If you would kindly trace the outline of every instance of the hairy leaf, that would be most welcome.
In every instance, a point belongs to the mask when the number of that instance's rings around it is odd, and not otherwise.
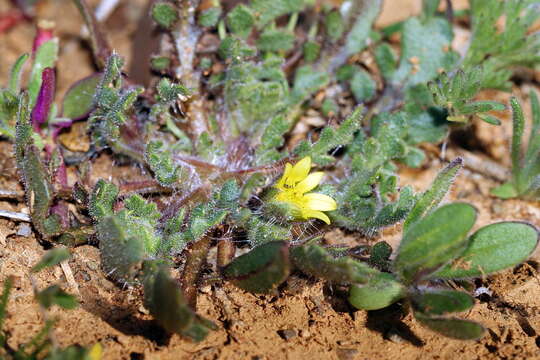
[[[407,282],[412,282],[421,278],[459,256],[468,244],[467,234],[475,223],[476,217],[476,209],[470,205],[463,203],[453,203],[442,207],[434,211],[412,226],[404,235],[399,247],[397,256],[394,262],[394,268],[403,280]]]
[[[511,222],[502,222],[490,225],[482,228],[472,235],[469,240],[469,245],[461,256],[440,270],[429,276],[435,278],[450,279],[482,276],[514,266],[525,260],[535,249],[539,240],[539,236],[538,232],[534,226],[525,223]]]
[[[406,293],[402,284],[396,280],[394,276],[388,273],[380,273],[373,277],[372,277],[368,283],[364,285],[359,285],[353,284],[349,291],[348,301],[356,308],[364,310],[375,310],[387,307],[388,306],[404,297]]]
[[[289,254],[289,250],[286,242],[269,242],[255,248],[248,253],[241,256],[233,260],[223,271],[224,277],[240,288],[253,293],[269,293],[275,290],[288,276],[290,271]]]

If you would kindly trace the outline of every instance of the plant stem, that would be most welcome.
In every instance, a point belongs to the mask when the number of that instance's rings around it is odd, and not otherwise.
[[[186,258],[186,262],[180,279],[180,283],[187,301],[190,307],[195,310],[197,302],[197,292],[201,269],[205,262],[211,245],[211,240],[209,236],[204,236],[203,238],[196,242],[190,244],[184,251]]]
[[[218,241],[217,250],[217,264],[218,268],[222,268],[228,265],[234,257],[236,251],[236,247],[229,237]]]
[[[111,55],[111,51],[108,43],[99,26],[94,14],[90,8],[85,0],[73,0],[80,13],[83,18],[90,33],[91,43],[94,57],[101,69],[105,66],[107,58]]]

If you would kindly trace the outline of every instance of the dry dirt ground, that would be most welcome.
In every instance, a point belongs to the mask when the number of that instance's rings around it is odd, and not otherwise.
[[[53,310],[52,315],[60,318],[54,334],[61,345],[103,343],[106,359],[355,359],[540,359],[540,284],[538,251],[527,263],[489,278],[478,280],[478,284],[489,288],[493,294],[478,297],[476,306],[463,317],[482,322],[489,330],[482,340],[466,342],[447,339],[424,329],[398,306],[375,312],[351,311],[327,286],[303,277],[291,277],[276,296],[257,296],[243,292],[228,284],[219,284],[202,288],[199,295],[199,313],[219,324],[219,330],[212,333],[202,343],[193,343],[179,337],[166,335],[151,319],[142,306],[140,294],[134,289],[120,289],[106,278],[100,268],[99,251],[95,246],[82,246],[74,249],[70,264],[77,287],[67,285],[65,273],[59,267],[40,273],[36,280],[39,288],[58,281],[78,296],[82,306],[72,311]],[[33,232],[25,237],[26,224],[0,219],[0,282],[12,274],[15,278],[15,287],[8,309],[9,314],[6,325],[12,346],[27,341],[42,325],[43,320],[33,297],[28,271],[40,258],[45,251]],[[448,200],[468,201],[479,209],[478,227],[500,220],[525,220],[540,228],[540,208],[538,203],[514,200],[502,201],[489,197],[489,189],[498,183],[476,167],[462,171]],[[474,165],[474,156],[489,157],[496,162],[493,167],[507,166],[510,117],[506,113],[504,126],[496,129],[479,124],[473,128],[481,145],[469,151],[453,146],[444,154],[437,148],[427,148],[432,158],[420,170],[401,169],[401,184],[411,184],[418,190],[425,189],[446,159],[460,155]],[[70,83],[92,72],[89,52],[79,37],[80,29],[76,12],[69,6],[59,9],[67,0],[50,0],[40,10],[40,17],[56,20],[62,46],[59,66],[59,93],[63,94]],[[143,11],[142,1],[125,0],[105,25],[111,33],[111,42],[121,55],[132,58],[128,39],[136,29],[132,20]],[[30,49],[34,29],[30,23],[21,23],[6,34],[0,34],[0,82],[4,84],[8,69],[18,55]],[[10,143],[3,141],[0,145],[0,189],[20,190]],[[394,244],[399,240],[400,226],[386,230],[375,239],[365,239],[355,235],[334,232],[326,236],[328,243],[375,241],[383,239]],[[420,1],[394,1],[387,1],[382,22],[388,22],[417,11]],[[113,175],[122,178],[125,168],[115,169],[111,175],[110,159],[103,154],[95,168],[96,176],[107,177]],[[24,211],[25,205],[14,201],[0,201],[0,209]],[[509,99],[507,94],[485,94],[487,98]],[[0,13],[8,8],[8,0],[0,0]],[[524,89],[515,88],[515,93],[522,94]]]

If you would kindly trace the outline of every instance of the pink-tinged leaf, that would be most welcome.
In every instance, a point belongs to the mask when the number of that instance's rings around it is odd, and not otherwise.
[[[40,126],[46,122],[48,118],[51,107],[54,99],[55,89],[55,73],[53,68],[48,67],[43,70],[42,75],[42,82],[37,98],[36,103],[32,111],[31,120],[34,130],[40,132]]]
[[[32,54],[35,54],[38,48],[44,43],[52,39],[55,25],[54,22],[43,20],[38,23],[36,31],[36,36],[35,36],[32,48]]]
[[[52,206],[50,209],[51,214],[54,214],[58,215],[60,222],[61,226],[63,229],[67,229],[70,227],[69,216],[69,211],[68,207],[65,203],[61,202]]]

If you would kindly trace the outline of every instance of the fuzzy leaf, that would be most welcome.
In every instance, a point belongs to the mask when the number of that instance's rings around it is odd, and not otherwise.
[[[350,82],[351,90],[356,99],[359,103],[368,101],[375,95],[376,89],[376,84],[369,74],[363,70],[358,70],[354,75]]]
[[[47,309],[53,305],[57,305],[65,309],[73,309],[77,307],[78,303],[75,297],[69,294],[64,291],[57,285],[51,285],[45,289],[40,291],[36,294],[36,298],[40,305]]]
[[[442,170],[439,173],[428,190],[420,197],[406,219],[403,226],[403,231],[404,233],[414,224],[433,211],[440,203],[448,192],[457,174],[463,166],[463,160],[460,158],[456,158]]]
[[[257,48],[261,51],[276,52],[281,51],[285,52],[291,50],[293,47],[295,38],[294,34],[286,30],[276,29],[267,29],[262,33],[257,41]]]
[[[354,133],[359,129],[363,108],[364,107],[358,106],[348,118],[343,121],[339,128],[335,129],[326,126],[321,133],[318,141],[314,144],[310,144],[306,141],[302,142],[293,152],[300,158],[307,156],[311,156],[313,162],[319,165],[324,166],[329,164],[335,161],[335,158],[327,153],[336,148],[349,144],[353,139]]]
[[[49,250],[42,258],[37,264],[32,267],[31,271],[35,273],[40,271],[46,268],[54,266],[64,261],[69,259],[71,255],[67,248],[54,248],[56,249]]]
[[[459,312],[466,311],[474,306],[474,301],[473,297],[466,293],[459,291],[443,289],[431,289],[424,291],[420,291],[412,295],[411,298],[412,303],[415,310],[425,315],[430,316],[444,315],[448,313]]]
[[[300,11],[308,4],[312,2],[311,0],[252,0],[250,3],[251,7],[258,16],[257,23],[257,28],[261,29],[271,21],[281,16],[286,14]]]
[[[162,186],[171,186],[179,180],[180,176],[181,168],[174,163],[171,151],[165,148],[163,141],[150,141],[147,146],[145,156],[146,156],[146,160],[150,168],[154,173],[157,180]]]
[[[485,331],[484,327],[477,323],[472,321],[455,318],[439,318],[426,316],[419,313],[415,313],[415,319],[430,329],[443,335],[452,338],[460,340],[474,340],[479,338],[483,335]]]
[[[534,226],[525,223],[511,222],[502,222],[486,226],[480,229],[470,237],[468,246],[461,256],[451,263],[431,275],[431,278],[453,279],[458,278],[478,277],[487,275],[516,265],[527,259],[536,247],[539,240],[539,236],[538,232]]]
[[[211,7],[201,12],[198,17],[198,24],[203,27],[212,27],[216,26],[220,18],[222,11],[220,7]]]
[[[399,300],[405,296],[405,288],[399,282],[395,280],[394,276],[388,273],[380,273],[373,277],[372,277],[368,283],[362,286],[353,284],[349,291],[348,301],[356,308],[364,310],[375,310],[384,308]]]
[[[509,182],[507,182],[495,188],[491,189],[490,193],[493,195],[498,197],[502,199],[508,199],[517,197],[519,194],[513,183]]]
[[[78,120],[87,117],[94,108],[94,96],[101,79],[100,74],[94,74],[80,80],[71,86],[69,90],[65,94],[62,105],[62,113],[64,117],[74,120]]]
[[[311,275],[320,278],[339,284],[346,284],[350,283],[363,284],[368,282],[370,278],[378,274],[379,272],[365,264],[346,256],[338,258],[332,257],[323,247],[316,245],[305,245],[296,247],[291,250],[291,257],[295,266],[303,272]]]
[[[284,242],[269,242],[255,248],[248,253],[241,256],[233,260],[223,271],[224,277],[240,288],[247,291],[255,293],[269,293],[275,290],[282,282],[286,280],[290,272],[289,251],[287,244]]]
[[[99,179],[96,184],[91,195],[89,205],[89,211],[92,217],[97,220],[113,214],[113,207],[119,193],[119,190],[117,186],[102,179]]]
[[[22,54],[16,61],[12,67],[10,75],[9,90],[14,94],[18,94],[20,91],[20,84],[22,73],[23,68],[26,62],[29,57],[29,54]]]
[[[347,56],[360,52],[366,47],[371,28],[381,9],[382,4],[382,0],[373,0],[371,1],[353,1],[351,5],[353,8],[349,16],[356,16],[353,20],[354,22],[346,36],[345,48]]]
[[[100,248],[101,260],[104,271],[115,280],[125,283],[132,283],[135,279],[145,255],[144,246],[144,239],[132,235],[135,235],[129,231],[130,224],[120,215],[108,216],[99,221],[97,225],[97,232],[100,243]]]
[[[444,19],[436,17],[430,19],[423,24],[416,18],[412,18],[406,21],[403,29],[402,46],[402,50],[399,68],[394,74],[393,79],[393,83],[406,83],[406,87],[428,82],[435,78],[439,73],[440,69],[448,69],[456,62],[456,55],[452,51],[448,51],[452,38],[452,32],[451,25]]]
[[[178,21],[178,11],[172,3],[164,2],[156,2],[152,8],[152,17],[157,24],[166,29],[171,29],[174,24]]]
[[[145,265],[144,298],[145,305],[161,326],[166,330],[172,333],[177,333],[191,338],[195,341],[202,341],[207,335],[210,330],[216,329],[216,326],[211,322],[197,315],[189,306],[177,282],[171,278],[168,271],[163,265],[151,264],[148,261]]]
[[[467,234],[475,223],[476,217],[476,209],[470,205],[463,203],[453,203],[439,208],[423,218],[404,233],[394,264],[395,271],[407,282],[412,282],[421,278],[459,256],[463,251],[468,243]]]
[[[227,25],[231,32],[242,38],[246,38],[250,33],[255,22],[255,18],[253,13],[250,8],[243,4],[240,4],[236,6],[227,14],[226,19]]]

